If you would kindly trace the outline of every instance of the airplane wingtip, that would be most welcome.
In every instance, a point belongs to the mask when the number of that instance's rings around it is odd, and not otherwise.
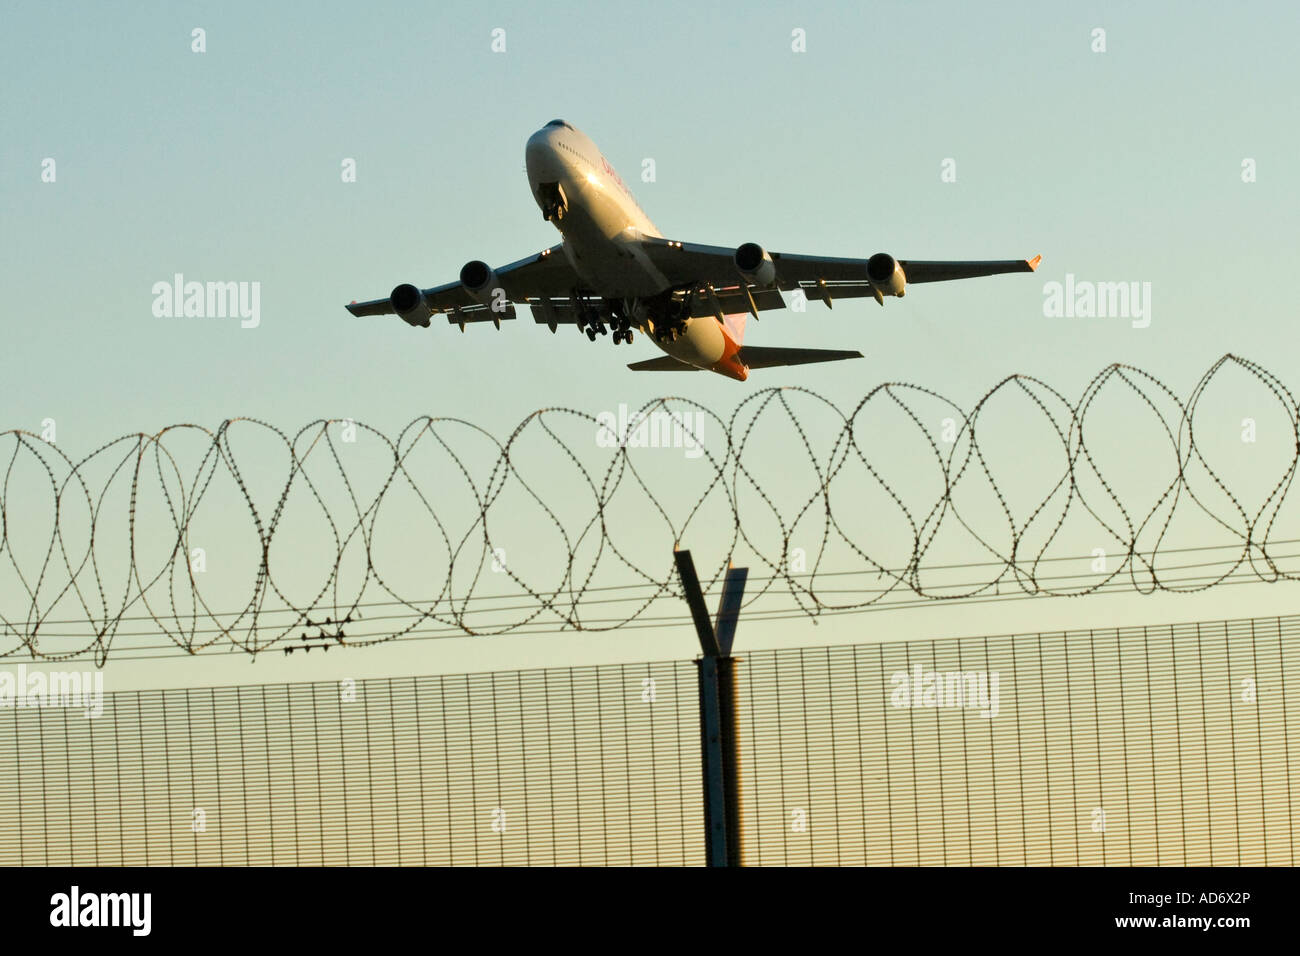
[[[1036,271],[1041,261],[1042,256],[1040,254],[1026,261],[1030,271]]]

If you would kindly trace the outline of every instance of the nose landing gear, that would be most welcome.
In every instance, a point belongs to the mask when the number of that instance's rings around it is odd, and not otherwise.
[[[544,220],[559,223],[563,218],[568,206],[567,198],[560,182],[538,184],[538,193],[542,208]]]

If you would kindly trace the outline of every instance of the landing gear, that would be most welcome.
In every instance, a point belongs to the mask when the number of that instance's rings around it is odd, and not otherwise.
[[[647,311],[652,318],[648,319],[645,327],[649,334],[660,344],[675,342],[679,336],[685,333],[686,326],[690,319],[690,299],[680,300],[673,295],[666,294],[648,303]]]
[[[543,215],[545,221],[551,221],[557,224],[562,220],[569,204],[560,183],[538,183],[538,193]]]
[[[628,312],[620,310],[614,312],[612,323],[614,330],[614,335],[612,341],[616,344],[622,343],[629,344],[633,341],[632,322]]]
[[[607,334],[607,330],[603,322],[600,311],[594,308],[585,308],[579,311],[576,323],[579,331],[584,331],[590,341],[595,341],[597,335]]]
[[[675,342],[683,330],[683,327],[676,325],[661,325],[657,324],[654,329],[653,334],[656,339],[661,342]]]
[[[614,344],[631,344],[634,338],[633,325],[641,321],[627,302],[619,303],[609,299],[598,305],[579,301],[576,291],[573,298],[579,302],[576,321],[579,331],[585,333],[589,341],[595,341],[597,336],[612,333],[611,340]]]

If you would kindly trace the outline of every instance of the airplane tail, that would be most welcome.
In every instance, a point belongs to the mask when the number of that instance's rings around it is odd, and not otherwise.
[[[864,357],[860,351],[798,348],[782,348],[746,346],[740,349],[739,358],[750,370],[765,368],[819,363]],[[629,364],[628,368],[637,371],[698,371],[696,367],[666,355],[652,359]]]
[[[819,363],[864,357],[861,351],[799,348],[745,346],[740,349],[739,358],[750,370],[765,368]]]

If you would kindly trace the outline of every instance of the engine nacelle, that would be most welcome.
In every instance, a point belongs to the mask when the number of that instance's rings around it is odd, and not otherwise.
[[[403,321],[412,326],[429,327],[432,311],[420,289],[412,284],[402,284],[395,287],[390,294],[390,300],[395,311]]]
[[[495,271],[483,261],[474,260],[465,264],[460,272],[460,282],[474,300],[490,309],[493,307],[495,290],[501,289],[501,284]]]
[[[901,266],[890,254],[879,253],[870,257],[867,262],[867,276],[872,287],[880,296],[904,296],[906,279]]]
[[[768,287],[776,280],[776,273],[774,263],[765,249],[756,243],[744,243],[737,248],[734,255],[734,262],[741,275],[748,283],[761,287]]]

